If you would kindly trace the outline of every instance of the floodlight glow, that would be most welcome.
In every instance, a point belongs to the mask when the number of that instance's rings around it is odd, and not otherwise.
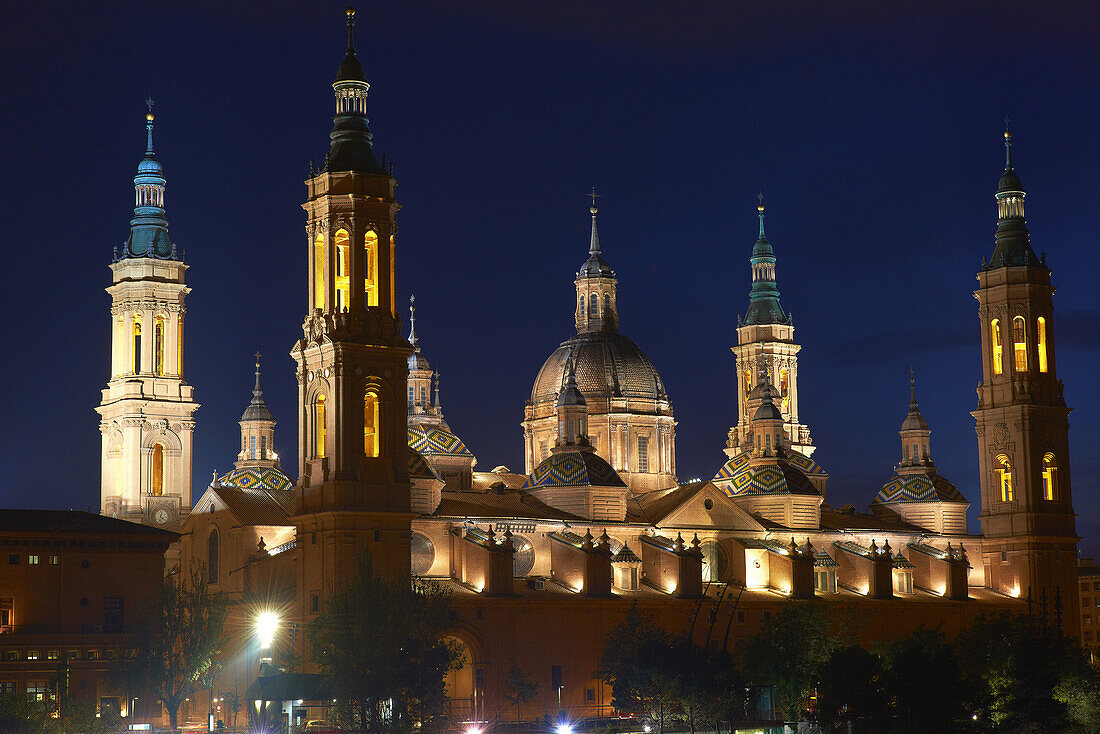
[[[466,726],[464,730],[464,734],[483,734],[483,730],[481,726],[476,724],[471,723]]]
[[[572,724],[567,722],[562,722],[557,725],[555,729],[556,734],[574,734],[574,729]]]
[[[273,612],[263,612],[256,617],[255,628],[257,636],[263,649],[270,648],[279,625],[279,617]]]

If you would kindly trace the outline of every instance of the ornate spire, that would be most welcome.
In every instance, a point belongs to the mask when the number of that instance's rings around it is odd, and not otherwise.
[[[385,175],[385,171],[376,158],[372,148],[372,137],[366,112],[367,95],[370,87],[355,51],[353,31],[356,11],[350,6],[347,10],[348,44],[346,54],[339,67],[337,77],[333,84],[336,101],[336,112],[333,129],[330,135],[331,145],[322,170],[326,172],[342,172],[351,171]]]
[[[167,231],[168,223],[165,217],[164,200],[165,179],[162,167],[155,155],[153,142],[154,116],[152,109],[154,101],[148,97],[145,101],[147,109],[145,116],[147,139],[145,154],[139,165],[134,179],[135,195],[134,215],[130,223],[132,233],[122,247],[121,258],[150,257],[160,259],[177,259],[176,249]]]
[[[262,395],[262,390],[260,384],[260,359],[261,355],[259,351],[254,354],[255,362],[255,381],[252,393],[253,396],[240,421],[269,421],[274,422],[274,417],[266,405]]]
[[[752,286],[750,294],[750,303],[743,322],[746,325],[771,324],[791,324],[791,318],[782,308],[776,283],[776,259],[772,247],[764,234],[764,215],[763,194],[758,194],[759,237],[754,246],[750,260],[752,275]]]
[[[1011,158],[1011,154],[1012,136],[1010,128],[1011,122],[1010,118],[1006,116],[1005,121],[1005,130],[1004,134],[1006,158],[1005,169],[1007,171],[1013,170]]]
[[[415,295],[410,295],[410,329],[409,342],[414,347],[415,351],[420,352],[419,347],[417,344],[417,339],[415,331]]]
[[[252,404],[263,403],[262,394],[262,390],[260,384],[260,360],[261,354],[258,350],[254,355],[255,359],[255,383],[253,391],[253,395]]]
[[[598,210],[595,200],[599,197],[594,186],[592,192],[588,195],[591,199],[590,211],[592,220],[591,226],[590,245],[589,255],[599,256],[600,252],[600,248],[597,229],[596,217]]]
[[[989,270],[1009,266],[1030,266],[1041,265],[1030,244],[1030,237],[1026,224],[1024,203],[1026,195],[1019,177],[1014,168],[1011,153],[1013,135],[1008,126],[1011,121],[1006,117],[1006,128],[1004,132],[1005,156],[1005,169],[998,182],[995,198],[997,202],[998,219],[995,251],[983,269]]]

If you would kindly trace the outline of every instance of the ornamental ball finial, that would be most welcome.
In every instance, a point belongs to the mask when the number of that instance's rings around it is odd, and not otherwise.
[[[151,123],[154,119],[154,117],[153,113],[149,112],[146,115],[146,120]]]
[[[593,215],[597,214],[598,210],[596,206],[595,207],[594,205],[590,207],[590,213]]]
[[[349,19],[354,18],[356,11],[353,6],[349,6],[346,10],[346,14]]]
[[[1010,140],[1012,136],[1011,132],[1007,129],[1004,133],[1004,137],[1006,140]]]

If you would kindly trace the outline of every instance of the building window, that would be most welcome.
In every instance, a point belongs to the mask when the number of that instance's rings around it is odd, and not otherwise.
[[[267,461],[269,454],[269,449],[267,441],[267,436],[260,436],[260,458]]]
[[[313,430],[315,445],[315,458],[322,458],[326,456],[326,399],[324,394],[318,394],[315,400],[313,413],[314,421]]]
[[[1001,551],[1001,561],[1002,563],[1006,563],[1008,562],[1007,551]]]
[[[364,395],[364,454],[368,457],[378,457],[380,453],[380,399],[376,391],[370,388]]]
[[[60,656],[59,650],[48,650],[47,653],[47,660],[59,660]]]
[[[104,632],[118,632],[122,631],[124,620],[124,597],[103,597]]]
[[[310,594],[310,613],[319,613],[320,595],[317,591]]]
[[[1046,326],[1044,317],[1038,317],[1037,322],[1037,347],[1039,371],[1045,374],[1048,370],[1047,352],[1046,335]]]
[[[611,311],[611,300],[609,294],[605,293],[603,300],[603,307],[605,318]]]
[[[37,661],[39,658],[39,652],[36,650],[31,650],[27,652],[26,660],[31,661]]]
[[[0,681],[0,695],[14,695],[16,689],[16,685],[15,681]]]
[[[75,660],[80,659],[80,650],[76,649],[70,649],[67,654],[67,659],[71,660]]]
[[[100,651],[95,649],[89,649],[87,652],[87,660],[100,660]]]
[[[257,453],[256,436],[252,435],[253,436],[249,436],[249,459],[254,460],[257,458]]]
[[[991,322],[991,335],[993,370],[994,375],[1001,375],[1003,372],[1003,352],[999,319],[993,319]]]
[[[28,565],[39,565],[40,559],[39,555],[35,554],[29,554],[28,557]]]
[[[1016,316],[1013,320],[1014,363],[1015,371],[1020,372],[1027,370],[1026,335],[1025,319],[1021,316]]]
[[[785,368],[780,370],[780,394],[782,398],[782,408],[784,412],[788,411],[790,406],[789,387],[789,370]]]
[[[49,565],[59,565],[59,555],[50,555],[48,558]]]
[[[162,496],[164,491],[164,449],[162,445],[158,443],[153,446],[152,457],[152,480],[150,494],[154,496]]]
[[[545,461],[548,455],[548,441],[544,439],[539,441],[539,461]]]
[[[141,372],[141,342],[142,332],[140,315],[135,315],[132,324],[132,347],[133,351],[132,358],[132,370],[135,374]]]
[[[316,237],[313,250],[314,270],[313,276],[314,308],[323,309],[325,305],[324,290],[324,263],[325,259],[324,250],[324,241],[323,234],[318,233]]]
[[[9,565],[19,565],[19,558],[18,554],[9,554]]]
[[[829,568],[815,569],[815,591],[821,593],[836,593],[837,589],[836,584],[836,574],[835,569]]]
[[[341,229],[335,233],[336,259],[335,285],[336,305],[336,311],[341,312],[350,307],[349,298],[349,236],[347,230]]]
[[[585,688],[585,700],[590,703],[594,703],[596,699],[596,692],[595,688]]]
[[[0,629],[11,627],[14,623],[14,597],[0,597]]]
[[[592,294],[590,298],[589,309],[589,316],[598,316],[599,312],[599,298],[598,294]]]
[[[426,386],[420,386],[420,401],[421,405],[426,407],[428,404],[428,399],[427,395],[428,391]]]
[[[586,312],[586,299],[584,295],[579,296],[579,306],[578,313],[582,316],[584,316]]]
[[[1092,616],[1087,614],[1083,616],[1083,623],[1086,625],[1091,625],[1092,621]]]
[[[19,661],[19,650],[9,649],[4,651],[4,659],[7,661]]]
[[[46,681],[28,681],[27,686],[27,693],[29,698],[34,701],[45,701],[47,692],[47,685]]]
[[[1053,453],[1046,453],[1043,458],[1043,469],[1042,474],[1044,493],[1044,498],[1049,501],[1056,501],[1058,488],[1057,477],[1057,465],[1055,457]]]
[[[215,526],[211,531],[208,540],[208,579],[210,584],[219,584],[220,540],[218,530]]]
[[[1014,501],[1014,490],[1012,482],[1012,469],[1010,461],[1006,455],[1002,454],[997,456],[995,461],[996,465],[995,472],[1000,490],[1000,497],[1001,501],[1006,502]]]
[[[913,594],[913,578],[911,569],[894,569],[893,574],[893,589],[896,594]]]
[[[638,439],[637,460],[638,470],[641,473],[645,473],[649,471],[648,454],[648,438],[645,436],[639,436]]]
[[[160,376],[164,376],[164,354],[165,322],[164,317],[158,315],[155,320],[154,327],[154,370],[156,375]]]
[[[366,233],[364,244],[364,288],[368,306],[379,306],[378,276],[378,238],[376,233],[372,230]]]

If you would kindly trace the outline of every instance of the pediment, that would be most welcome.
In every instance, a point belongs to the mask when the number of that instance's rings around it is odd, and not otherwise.
[[[762,524],[711,483],[707,482],[696,492],[686,496],[680,504],[675,507],[656,523],[658,528],[683,529],[704,529],[761,531],[765,529]]]

